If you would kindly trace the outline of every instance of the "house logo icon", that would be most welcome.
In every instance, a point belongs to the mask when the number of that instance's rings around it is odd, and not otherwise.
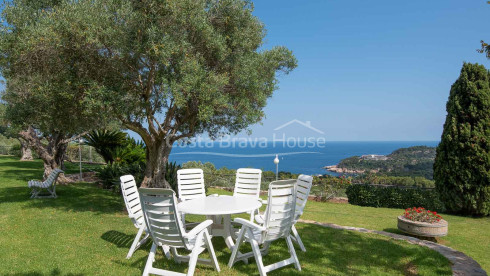
[[[315,128],[311,125],[311,121],[307,121],[303,122],[299,120],[295,119],[294,119],[274,129],[274,131],[278,131],[291,125],[298,124],[311,130],[319,134],[325,135],[323,134],[326,134],[322,131],[316,128]]]

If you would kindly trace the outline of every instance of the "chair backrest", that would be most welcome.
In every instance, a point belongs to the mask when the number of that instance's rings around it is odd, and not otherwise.
[[[268,193],[268,205],[266,210],[264,226],[267,230],[262,234],[262,242],[275,240],[289,235],[291,227],[292,227],[295,215],[296,201],[296,180],[292,179],[293,180],[288,180],[274,181],[270,183]]]
[[[178,190],[179,198],[184,201],[201,197],[205,197],[204,175],[202,169],[182,169],[177,171]]]
[[[44,182],[45,183],[50,184],[48,185],[53,185],[55,182],[60,173],[64,173],[63,172],[61,169],[57,168],[51,172]]]
[[[236,196],[248,197],[259,198],[260,194],[261,179],[262,173],[261,169],[257,169],[239,168],[236,173],[236,181],[233,195]]]
[[[121,190],[127,210],[128,214],[136,228],[139,228],[144,221],[143,214],[141,207],[140,199],[135,180],[132,175],[125,175],[120,177]]]
[[[147,228],[154,242],[159,246],[166,245],[174,247],[187,247],[186,241],[183,237],[183,233],[185,233],[180,216],[177,210],[175,192],[169,189],[143,188],[139,189],[141,203]]]
[[[295,221],[295,222],[299,219],[302,214],[303,214],[305,206],[307,202],[308,197],[311,190],[313,178],[312,176],[300,174],[297,180],[296,202]]]

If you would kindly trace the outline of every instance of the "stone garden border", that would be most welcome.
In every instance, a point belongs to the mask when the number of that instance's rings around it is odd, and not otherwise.
[[[334,229],[354,231],[364,233],[373,233],[389,237],[398,240],[404,240],[410,243],[427,247],[440,253],[450,261],[453,274],[457,276],[464,275],[486,276],[487,274],[475,260],[463,253],[446,246],[435,243],[430,241],[422,240],[413,237],[396,234],[383,231],[371,230],[363,228],[345,226],[329,223],[322,223],[310,220],[303,220],[301,219],[298,221],[302,223],[313,224]]]

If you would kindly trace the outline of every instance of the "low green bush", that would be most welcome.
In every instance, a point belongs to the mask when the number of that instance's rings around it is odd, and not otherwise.
[[[125,175],[133,175],[138,187],[139,187],[144,178],[144,174],[146,167],[145,162],[138,162],[129,164],[123,163],[118,163],[114,163],[105,165],[98,170],[97,175],[104,189],[111,189],[116,190],[119,188],[120,180],[120,176]],[[177,172],[181,167],[174,162],[172,163],[168,163],[166,167],[166,172],[165,176],[166,180],[174,191],[177,193]]]
[[[145,165],[141,163],[128,164],[114,163],[112,164],[108,164],[100,168],[97,173],[97,177],[99,178],[102,185],[104,189],[112,189],[116,190],[119,186],[120,180],[120,176],[129,174],[134,176],[136,182],[138,186],[139,186],[143,179],[144,175]]]
[[[391,176],[375,174],[369,173],[371,174],[362,174],[353,178],[352,182],[358,184],[376,184],[385,185],[408,186],[413,186],[427,188],[434,188],[435,186],[434,181],[423,177],[417,176]]]
[[[427,189],[411,187],[386,186],[380,185],[354,184],[347,187],[346,193],[350,204],[362,206],[395,208],[402,208],[404,209],[416,206],[440,212],[445,212],[445,207],[439,198],[438,192],[434,189]]]
[[[332,198],[339,197],[345,197],[345,193],[346,189],[351,183],[351,178],[343,176],[339,177],[327,175],[322,176],[313,176],[313,186],[310,194],[316,196],[317,200],[326,201]]]

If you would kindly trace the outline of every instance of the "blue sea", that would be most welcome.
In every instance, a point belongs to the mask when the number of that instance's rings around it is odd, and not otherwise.
[[[288,171],[294,173],[301,173],[313,175],[320,174],[329,174],[336,175],[335,173],[327,172],[323,167],[329,165],[336,165],[342,159],[352,156],[358,156],[368,154],[373,154],[388,155],[396,149],[422,145],[436,147],[440,141],[404,141],[368,142],[326,142],[322,145],[318,145],[310,147],[303,145],[289,146],[283,142],[269,142],[263,144],[251,143],[224,144],[219,142],[209,142],[205,145],[199,144],[194,144],[183,146],[175,146],[170,156],[170,161],[174,161],[180,164],[191,161],[212,162],[217,168],[226,167],[232,169],[247,167],[251,167],[266,170],[275,171],[275,165],[273,161],[277,153],[279,157],[279,171]]]

